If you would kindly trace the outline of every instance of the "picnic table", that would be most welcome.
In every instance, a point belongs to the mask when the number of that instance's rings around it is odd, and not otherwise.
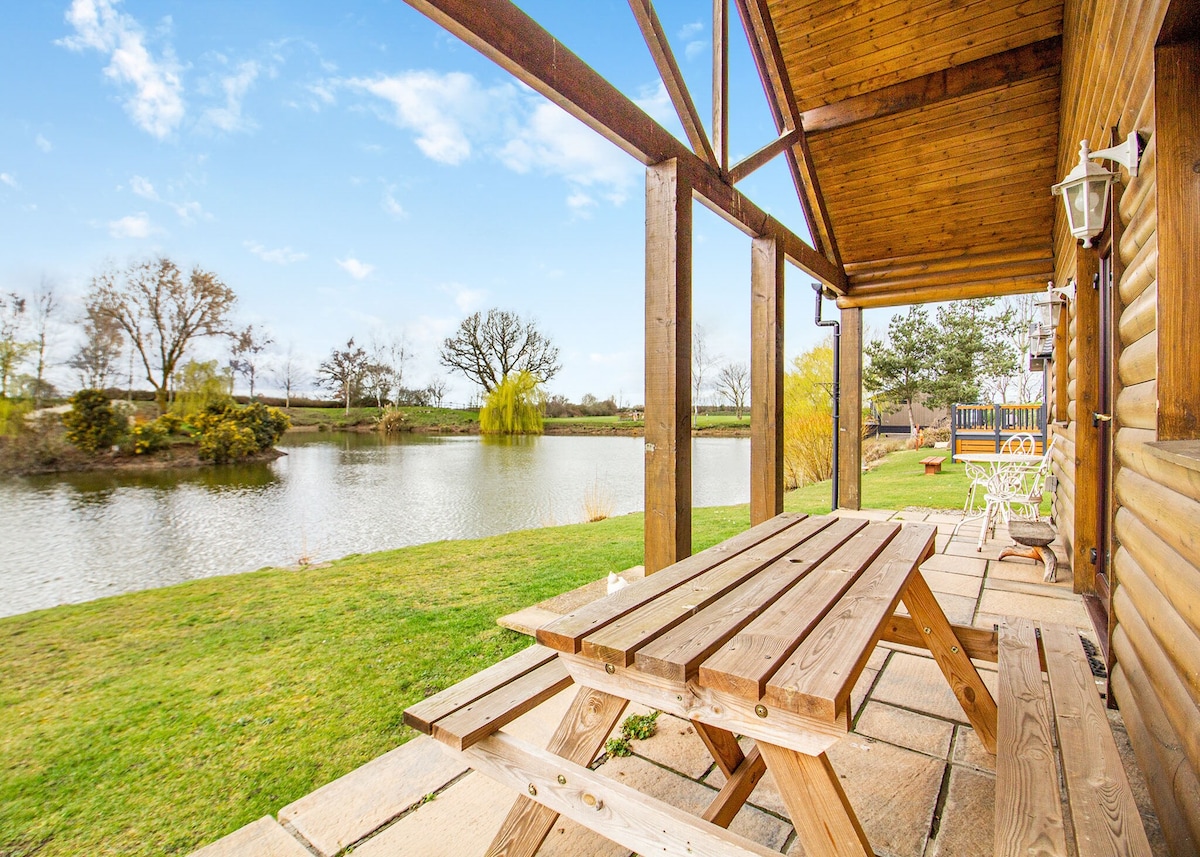
[[[872,855],[872,850],[825,752],[851,729],[850,693],[880,638],[929,648],[985,747],[996,752],[997,705],[971,662],[972,648],[995,650],[995,634],[949,624],[918,568],[934,551],[935,527],[923,524],[872,523],[860,519],[783,514],[539,628],[540,654],[521,653],[529,661],[483,681],[496,690],[468,706],[469,681],[451,691],[460,708],[453,713],[435,697],[409,709],[407,720],[462,752],[474,768],[521,793],[488,854],[534,854],[560,813],[641,854],[762,855],[774,853],[726,829],[765,771],[771,770],[808,855]],[[630,700],[689,720],[729,779],[712,804],[699,819],[588,769]],[[498,730],[498,718],[510,718],[573,681],[583,686],[545,751]],[[745,754],[735,736],[751,737],[754,746]],[[513,707],[517,696],[531,704]]]

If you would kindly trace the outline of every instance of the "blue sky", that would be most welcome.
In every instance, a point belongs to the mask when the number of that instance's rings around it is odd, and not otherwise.
[[[311,368],[352,335],[361,343],[403,336],[413,354],[405,383],[419,387],[441,374],[455,402],[468,399],[472,388],[437,364],[437,345],[471,312],[497,306],[534,318],[560,348],[563,367],[548,388],[576,400],[586,393],[642,403],[644,249],[643,167],[399,0],[337,3],[211,0],[27,0],[6,5],[0,57],[0,290],[32,293],[44,279],[66,298],[68,318],[95,273],[158,254],[214,271],[240,296],[235,321],[265,326],[279,355],[288,350]],[[683,136],[625,0],[528,0],[520,6],[677,135]],[[749,353],[749,239],[697,206],[694,269],[696,322],[720,362],[747,361]],[[662,0],[656,4],[703,117],[709,115],[710,25],[707,4]],[[739,27],[734,22],[732,148],[734,161],[769,141],[775,133]],[[803,221],[783,161],[779,159],[738,186],[803,236]],[[787,357],[817,342],[808,277],[789,267]],[[54,339],[54,355],[63,361],[75,345],[65,324]],[[210,342],[196,356],[221,356],[223,345]],[[59,367],[55,380],[70,388],[71,375]]]

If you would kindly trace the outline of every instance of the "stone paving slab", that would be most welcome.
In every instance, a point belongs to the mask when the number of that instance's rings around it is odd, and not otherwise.
[[[896,652],[877,682],[871,695],[873,699],[936,717],[967,724],[966,716],[936,663],[931,657],[922,657]],[[981,678],[995,696],[996,673],[980,670]]]
[[[1077,599],[1059,599],[1024,593],[1007,592],[989,589],[985,585],[985,590],[980,600],[979,609],[980,614],[1018,617],[1064,624],[1087,630],[1091,629],[1091,622],[1081,600]]]
[[[950,556],[939,552],[921,565],[922,571],[933,570],[982,578],[988,569],[986,560],[973,556]]]
[[[467,771],[466,765],[451,758],[434,739],[422,736],[414,739],[285,807],[279,813],[280,821],[290,824],[325,857],[330,857],[375,830],[430,794],[435,792]]]
[[[982,579],[972,575],[960,574],[930,568],[927,563],[921,570],[924,578],[932,591],[937,595],[946,594],[964,596],[973,599],[977,598],[982,585]]]
[[[271,816],[266,816],[193,853],[193,857],[311,857],[310,852],[276,821]]]
[[[943,759],[948,758],[955,725],[947,721],[929,717],[872,700],[865,707],[855,724],[854,732],[930,756]]]
[[[930,844],[926,857],[991,857],[994,852],[995,780],[994,776],[964,767],[951,766],[947,794],[937,834]]]

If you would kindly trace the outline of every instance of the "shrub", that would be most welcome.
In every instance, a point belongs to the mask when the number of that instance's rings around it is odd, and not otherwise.
[[[384,411],[377,424],[378,430],[386,435],[408,431],[412,428],[408,423],[406,414],[398,408],[389,406]]]
[[[70,398],[72,410],[63,415],[67,441],[82,451],[93,455],[114,445],[120,437],[123,427],[121,418],[116,415],[108,398],[99,390],[81,390]]]
[[[21,430],[24,417],[31,409],[31,403],[24,401],[18,401],[0,398],[0,436],[16,436]]]
[[[784,376],[784,465],[785,487],[790,490],[830,478],[832,474],[833,437],[832,432],[832,402],[827,384],[832,377],[832,344],[822,344],[794,359],[792,367]]]
[[[150,422],[138,423],[130,429],[128,439],[128,448],[135,455],[141,455],[154,452],[164,448],[168,445],[170,433],[168,424],[160,418]]]
[[[255,453],[258,449],[253,432],[248,428],[239,425],[232,420],[206,416],[199,418],[204,424],[201,428],[201,434],[198,444],[198,454],[201,459],[220,464],[245,458]]]
[[[213,407],[194,418],[194,423],[200,434],[198,453],[202,459],[222,463],[238,460],[270,448],[275,444],[290,425],[289,418],[278,409],[255,403],[244,408],[229,404],[221,408]]]

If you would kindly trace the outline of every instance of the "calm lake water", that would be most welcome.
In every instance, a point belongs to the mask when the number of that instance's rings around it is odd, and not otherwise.
[[[521,529],[583,521],[585,496],[591,491],[606,499],[614,516],[643,508],[643,440],[638,437],[546,437],[511,439],[409,435],[387,440],[368,434],[299,434],[286,436],[280,447],[288,455],[269,463],[150,473],[91,473],[0,480],[0,616],[205,577],[297,563],[303,557],[317,561],[438,540],[481,537]],[[749,440],[734,438],[694,439],[694,506],[727,505],[749,501]]]

